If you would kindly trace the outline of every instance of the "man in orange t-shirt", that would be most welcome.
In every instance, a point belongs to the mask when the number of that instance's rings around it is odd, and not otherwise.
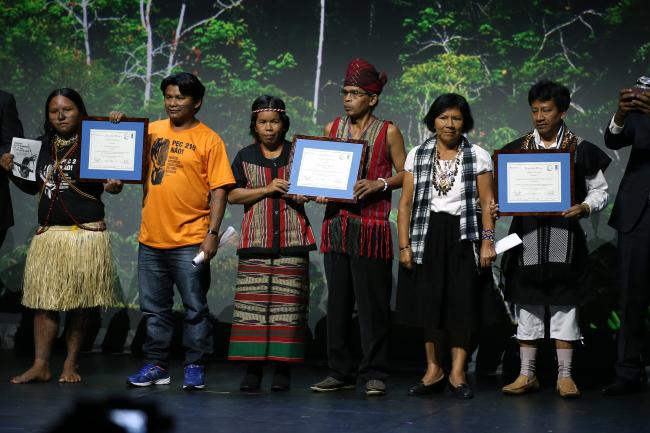
[[[173,330],[173,284],[177,287],[185,309],[183,341],[186,348],[183,389],[203,389],[205,385],[205,357],[212,352],[211,326],[206,295],[210,285],[209,261],[217,252],[219,238],[218,234],[226,204],[227,189],[235,184],[223,141],[218,134],[195,117],[201,107],[205,90],[198,78],[189,73],[179,73],[165,78],[161,84],[166,112],[170,118],[150,123],[149,165],[145,187],[138,259],[139,291],[141,309],[146,317],[146,337],[143,349],[146,359],[145,365],[139,372],[128,377],[127,382],[135,386],[146,386],[171,383],[168,369],[169,354]],[[192,261],[199,253],[204,259],[195,267]]]

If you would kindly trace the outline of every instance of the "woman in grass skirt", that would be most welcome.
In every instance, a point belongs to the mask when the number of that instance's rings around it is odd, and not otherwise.
[[[59,382],[81,382],[77,364],[77,357],[84,339],[90,309],[113,305],[112,274],[112,262],[109,236],[104,221],[104,206],[100,198],[103,191],[118,193],[123,188],[120,181],[108,181],[104,183],[87,182],[81,183],[77,181],[80,152],[80,130],[82,117],[88,115],[81,96],[71,88],[53,90],[46,100],[44,130],[41,149],[36,166],[36,181],[32,182],[11,176],[12,180],[23,192],[34,195],[39,194],[38,211],[39,226],[30,244],[25,264],[22,305],[34,310],[35,357],[32,367],[11,379],[12,384],[51,380],[50,361],[51,349],[59,328],[59,312],[66,311],[65,337],[67,352]],[[0,165],[9,172],[13,164],[13,155],[3,154]]]

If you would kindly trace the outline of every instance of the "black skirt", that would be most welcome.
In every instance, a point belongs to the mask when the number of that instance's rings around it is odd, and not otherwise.
[[[396,312],[396,321],[404,325],[422,327],[426,329],[459,330],[469,330],[477,328],[482,322],[481,317],[484,309],[482,304],[485,300],[485,294],[489,292],[492,286],[492,277],[489,269],[479,273],[476,262],[473,242],[460,240],[459,223],[460,218],[449,214],[431,212],[422,264],[410,271],[400,266],[398,277],[398,286]]]
[[[584,233],[577,222],[570,227],[574,234],[573,259],[571,263],[545,263],[523,266],[522,261],[523,248],[521,245],[506,252],[502,261],[502,269],[505,279],[505,297],[510,302],[523,305],[583,305],[594,295],[593,284],[589,269],[589,261],[587,245]],[[521,217],[513,219],[511,232],[518,233],[522,239],[524,235],[521,229]]]

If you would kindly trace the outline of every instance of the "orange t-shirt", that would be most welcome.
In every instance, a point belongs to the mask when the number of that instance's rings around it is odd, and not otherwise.
[[[230,167],[224,143],[220,136],[203,123],[185,131],[173,131],[169,119],[152,122],[149,126],[150,147],[148,153],[148,166],[139,242],[154,248],[168,249],[198,244],[204,240],[209,226],[210,219],[209,198],[210,190],[234,184],[235,180]]]

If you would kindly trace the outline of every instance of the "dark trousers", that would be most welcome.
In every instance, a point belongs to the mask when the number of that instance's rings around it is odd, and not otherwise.
[[[198,252],[198,245],[169,249],[156,249],[140,243],[138,257],[139,293],[141,310],[146,318],[146,335],[143,350],[147,361],[166,367],[168,363],[174,323],[172,310],[173,304],[173,286],[177,286],[185,311],[183,334],[183,344],[186,348],[185,364],[200,364],[205,362],[206,356],[212,353],[213,344],[209,312],[206,295],[210,285],[210,273],[209,262],[203,262],[197,267],[193,267],[191,261]]]
[[[642,351],[646,340],[646,321],[650,299],[650,206],[646,206],[635,228],[629,233],[619,233],[619,262],[621,277],[621,297],[622,323],[618,338],[618,351],[617,376],[621,379],[629,381],[637,381],[644,377],[644,365],[641,358]]]
[[[0,248],[1,248],[4,242],[8,229],[6,228],[2,229],[0,229]],[[0,287],[3,287],[4,285],[4,284],[0,278]]]
[[[390,327],[390,302],[392,283],[392,267],[391,261],[349,256],[345,254],[325,253],[324,264],[328,287],[327,320],[327,353],[332,376],[340,380],[351,381],[357,374],[352,358],[350,347],[350,328],[356,300],[362,350],[363,356],[358,368],[358,373],[365,380],[377,379],[384,380],[388,377],[388,339]]]

